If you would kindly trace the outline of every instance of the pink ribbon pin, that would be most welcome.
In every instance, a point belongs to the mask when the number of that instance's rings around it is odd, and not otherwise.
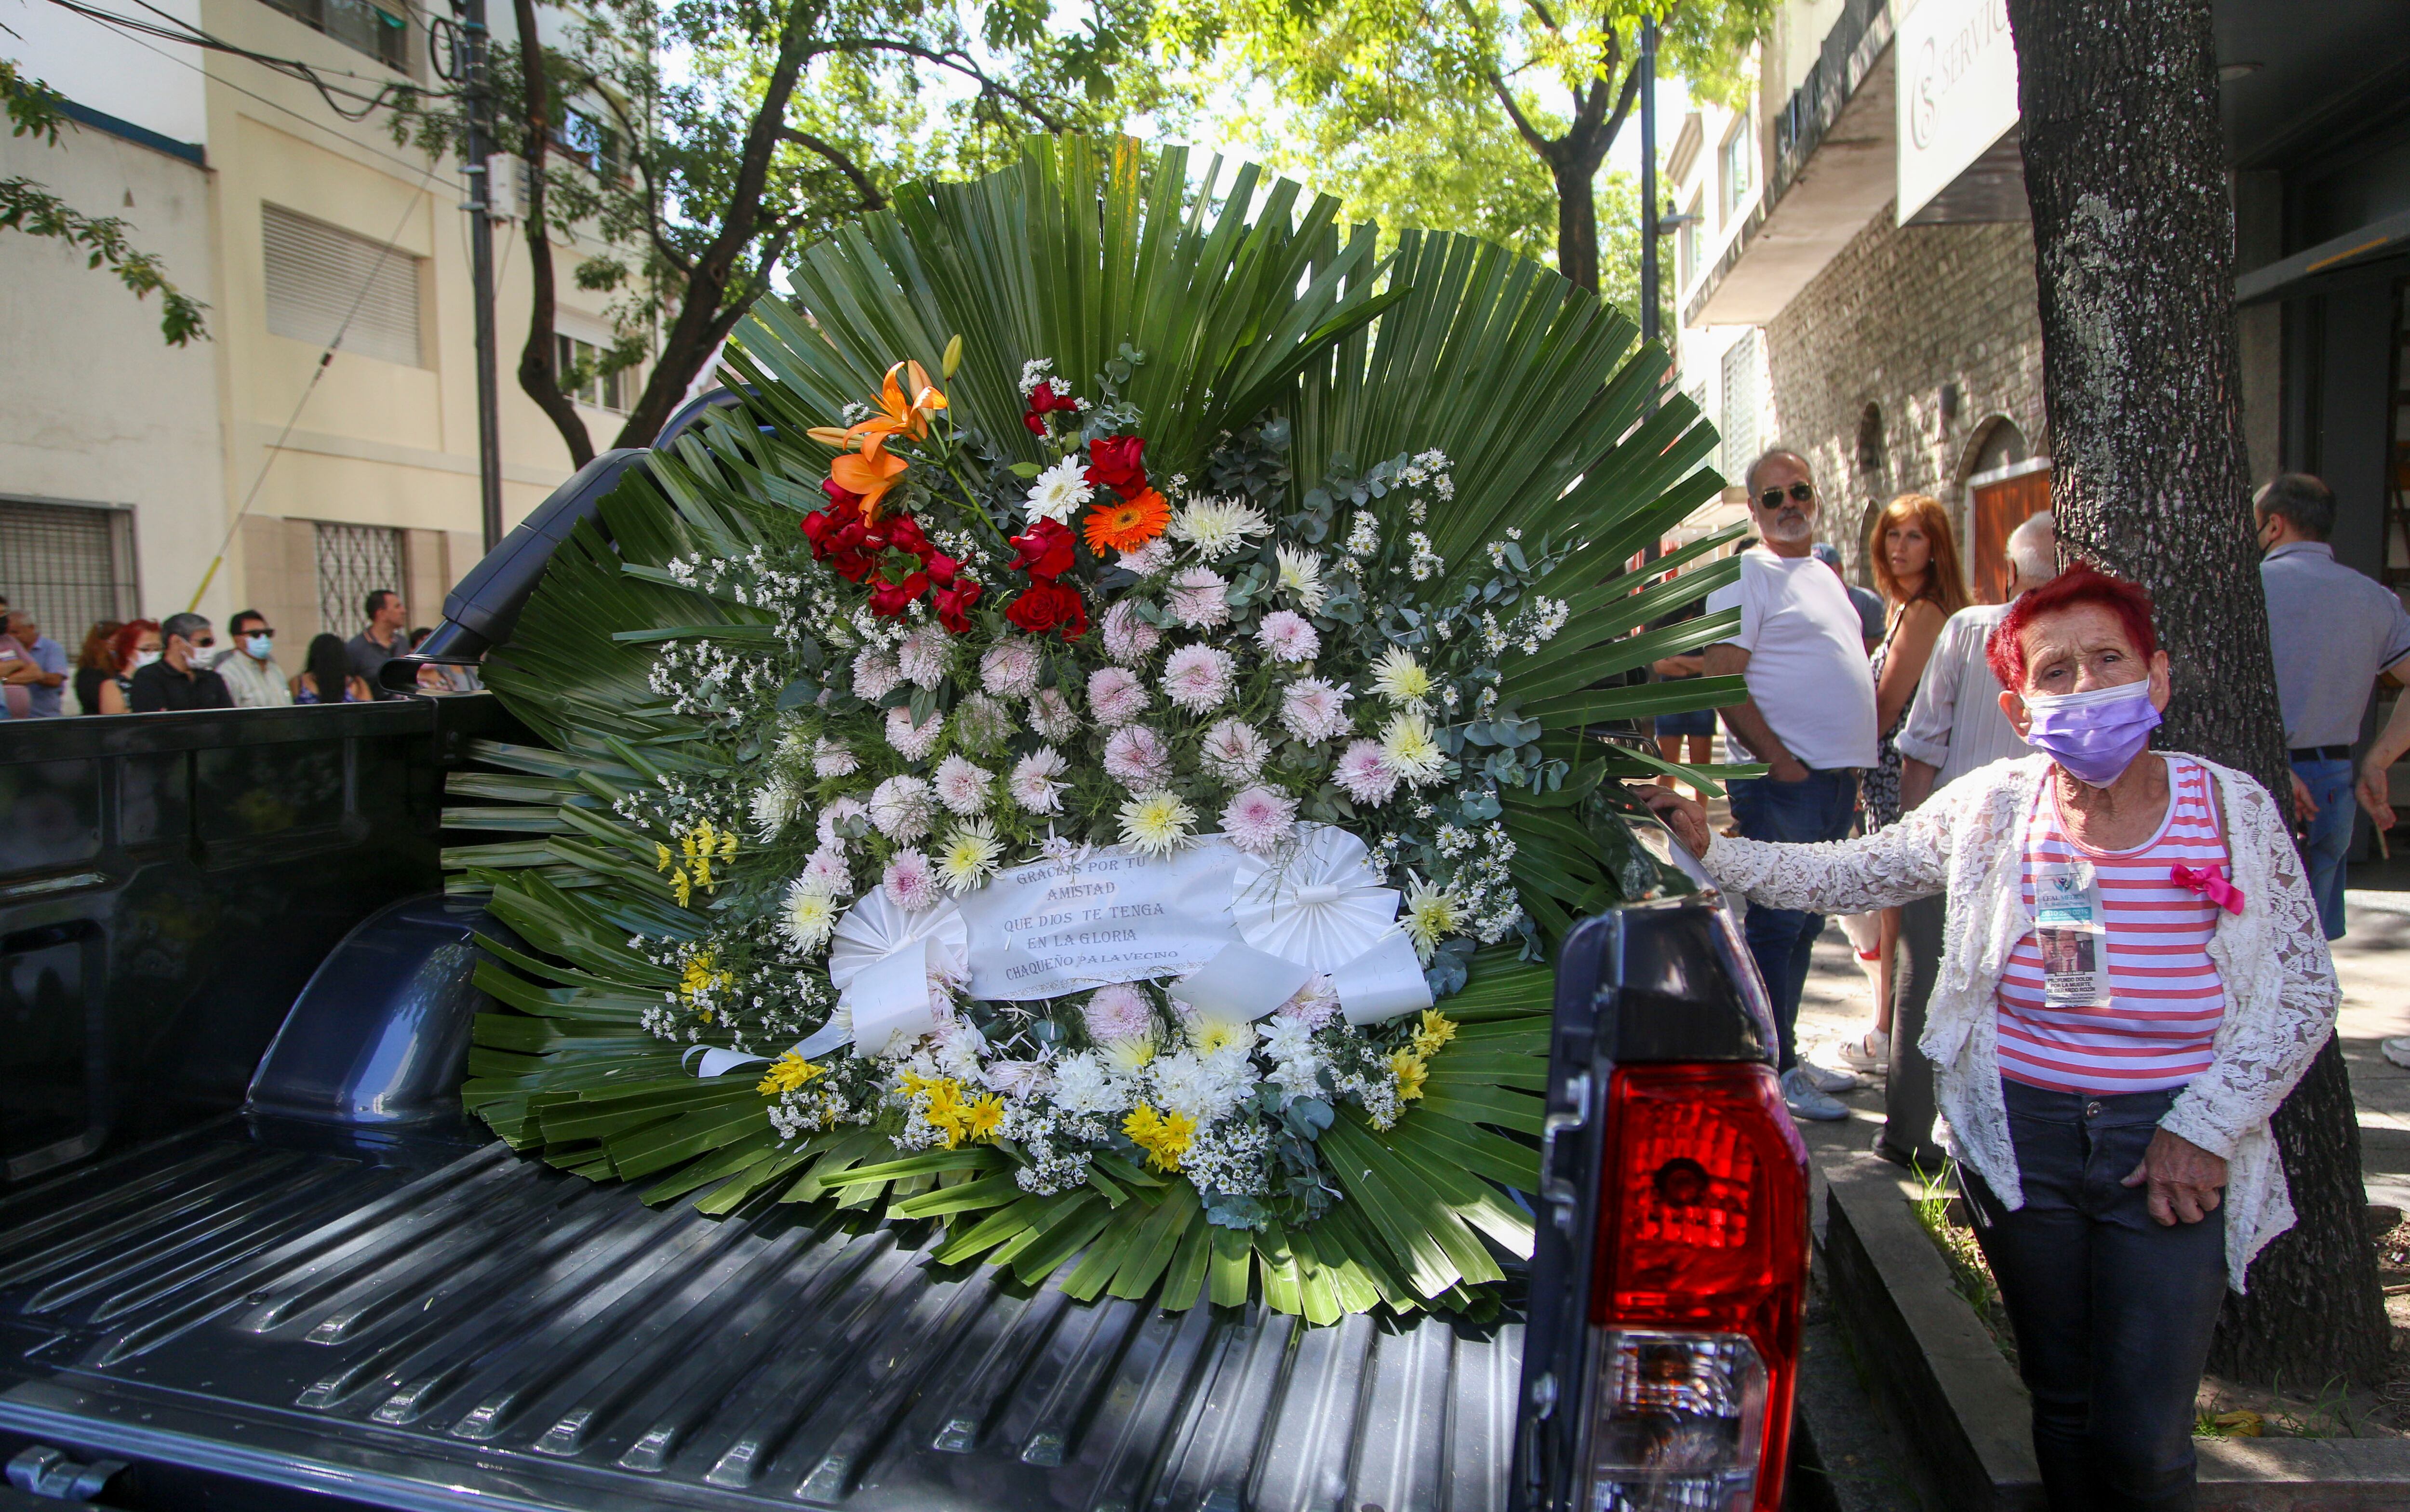
[[[2178,865],[2171,867],[2170,877],[2173,882],[2196,893],[2213,904],[2237,916],[2243,910],[2244,895],[2228,880],[2224,867],[2218,866],[2199,870]]]

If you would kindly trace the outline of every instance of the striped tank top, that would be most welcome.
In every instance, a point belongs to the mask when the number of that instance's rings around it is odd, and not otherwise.
[[[2104,1007],[2052,1008],[2046,1002],[2042,957],[2031,927],[2012,952],[1997,989],[1997,1054],[2002,1077],[2040,1087],[2078,1092],[2141,1092],[2182,1085],[2209,1068],[2226,1001],[2224,982],[2205,951],[2218,917],[2216,906],[2170,878],[2174,865],[2203,869],[2229,865],[2206,770],[2195,763],[2167,756],[2170,780],[2169,807],[2156,835],[2135,850],[2107,852],[2080,846],[2066,832],[2052,779],[2041,782],[2025,830],[2021,898],[2030,919],[2034,908],[2036,866],[2087,861],[2096,868],[2104,923],[2111,1003]]]

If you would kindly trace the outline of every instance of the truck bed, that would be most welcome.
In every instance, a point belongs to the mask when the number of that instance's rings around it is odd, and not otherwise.
[[[304,1128],[234,1116],[17,1191],[0,1202],[0,1435],[192,1472],[314,1489],[355,1505],[548,1508],[820,1506],[858,1509],[1294,1509],[1503,1511],[1523,1330],[1517,1316],[1488,1327],[1428,1316],[1313,1327],[1256,1306],[1168,1313],[1128,1301],[1079,1301],[973,1267],[932,1266],[930,1225],[846,1225],[786,1207],[715,1220],[554,1170],[461,1128],[353,1145]]]

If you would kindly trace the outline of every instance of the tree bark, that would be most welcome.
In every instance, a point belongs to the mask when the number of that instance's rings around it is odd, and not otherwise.
[[[1594,189],[1595,163],[1575,163],[1570,167],[1555,168],[1553,176],[1558,204],[1559,234],[1558,270],[1574,284],[1595,294],[1600,288],[1598,237]]]
[[[2288,804],[2289,778],[2249,507],[2232,286],[2232,210],[2225,167],[2209,0],[2008,0],[2019,61],[2025,175],[2033,215],[2054,509],[2063,549],[2149,589],[2175,693],[2157,740],[2246,771]],[[2243,1380],[2314,1388],[2340,1376],[2369,1384],[2385,1374],[2388,1335],[2366,1227],[2358,1134],[2345,1066],[2330,1041],[2273,1120],[2298,1222],[2253,1265],[2248,1297],[2229,1294],[2210,1367]]]
[[[545,223],[545,166],[549,146],[550,82],[537,26],[534,0],[515,0],[514,10],[520,41],[522,91],[521,122],[530,200],[523,229],[530,254],[531,307],[529,333],[516,369],[519,385],[553,423],[571,453],[573,468],[582,468],[595,455],[590,435],[573,401],[560,388],[556,340],[557,283],[551,245]]]

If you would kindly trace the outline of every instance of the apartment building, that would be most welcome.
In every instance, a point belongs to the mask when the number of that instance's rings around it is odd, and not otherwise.
[[[0,137],[0,173],[39,180],[87,213],[123,216],[136,246],[158,254],[179,286],[208,304],[209,340],[179,350],[161,343],[157,313],[54,241],[0,233],[0,343],[14,358],[0,371],[0,589],[65,643],[94,619],[199,609],[216,618],[254,606],[272,618],[288,670],[316,631],[356,632],[364,593],[386,586],[405,593],[414,623],[432,623],[446,589],[482,556],[468,223],[460,165],[395,144],[383,109],[351,121],[312,84],[247,58],[117,27],[44,0],[0,0],[0,49],[65,95],[77,124],[56,147]],[[428,11],[412,0],[102,0],[102,6],[166,26],[167,16],[251,53],[306,62],[332,87],[369,96],[388,82],[433,83]],[[525,254],[515,225],[496,228],[505,527],[569,473],[569,453],[553,427],[510,380],[530,312]],[[563,340],[602,344],[610,333],[601,300],[563,283]],[[580,395],[589,435],[607,445],[638,374]],[[515,48],[508,7],[497,7],[497,48]],[[589,249],[557,247],[565,268]]]

